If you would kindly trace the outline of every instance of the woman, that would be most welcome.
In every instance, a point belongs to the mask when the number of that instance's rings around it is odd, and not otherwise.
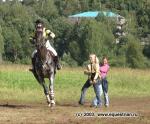
[[[103,57],[102,61],[103,61],[101,65],[100,63],[100,70],[99,68],[101,79],[101,85],[99,85],[99,90],[101,87],[102,84],[102,88],[104,96],[105,107],[108,107],[109,105],[108,89],[108,82],[106,77],[110,67],[109,66],[107,57]],[[100,103],[99,102],[97,99],[98,98],[95,98],[92,103],[94,106]]]
[[[100,96],[99,84],[100,86],[99,77],[99,61],[95,54],[90,54],[89,58],[90,62],[90,64],[86,67],[88,68],[84,71],[85,72],[83,73],[88,75],[88,79],[87,80],[83,86],[81,92],[81,96],[79,102],[79,104],[83,105],[84,103],[85,94],[87,89],[92,85],[93,85],[96,96],[98,102],[97,107],[100,107],[101,103]]]

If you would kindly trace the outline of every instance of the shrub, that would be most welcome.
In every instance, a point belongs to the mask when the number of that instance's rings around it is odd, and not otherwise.
[[[129,66],[129,67],[136,68],[141,68],[145,67],[144,59],[145,61],[143,54],[142,53],[142,49],[140,45],[140,42],[134,37],[130,35],[128,38],[128,45],[126,54],[127,62]]]
[[[66,54],[65,52],[62,59],[62,65],[64,66],[77,67],[78,65],[76,61],[70,56],[70,53]]]

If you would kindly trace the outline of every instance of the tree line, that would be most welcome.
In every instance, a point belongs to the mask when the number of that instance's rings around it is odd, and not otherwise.
[[[30,57],[32,52],[35,47],[29,42],[29,37],[32,36],[35,29],[34,24],[37,19],[42,19],[47,27],[55,33],[56,37],[52,43],[59,55],[63,64],[71,66],[81,66],[87,63],[89,53],[96,53],[100,60],[104,55],[108,56],[110,65],[115,66],[131,67],[136,68],[150,67],[150,61],[149,63],[150,55],[150,2],[147,0],[133,0],[135,1],[127,0],[69,0],[25,0],[21,1],[17,0],[13,0],[11,1],[7,0],[4,2],[1,0],[0,3],[0,62],[7,62],[29,64],[30,62]],[[85,12],[86,11],[111,11],[125,17],[127,21],[126,32],[128,33],[120,39],[122,44],[115,44],[115,37],[114,33],[116,26],[115,20],[108,17],[99,16],[94,19],[81,19],[80,22],[72,23],[68,18],[68,16],[81,12]],[[141,45],[143,41],[146,44]]]

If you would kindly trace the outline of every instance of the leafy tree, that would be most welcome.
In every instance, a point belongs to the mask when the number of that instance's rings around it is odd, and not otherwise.
[[[22,51],[21,46],[21,38],[17,30],[12,27],[11,28],[5,27],[4,30],[3,34],[5,42],[4,45],[6,59],[11,61],[13,62],[17,61],[19,55]]]
[[[0,26],[0,64],[2,61],[2,55],[4,51],[4,39],[3,38],[1,24]]]
[[[70,14],[75,13],[81,11],[82,8],[81,3],[83,1],[78,0],[68,1],[69,0],[65,0],[59,1],[61,0],[55,0],[55,3],[57,7],[60,14],[65,16],[72,15]]]
[[[80,0],[81,11],[88,11],[89,9],[89,2],[88,1],[90,0]]]
[[[79,26],[75,26],[75,30],[74,39],[70,44],[70,50],[71,56],[81,64],[87,59],[90,53],[94,53],[98,55],[96,56],[102,57],[104,53],[105,54],[108,54],[109,47],[112,45],[113,41],[113,37],[112,33],[108,27],[102,23],[95,20],[83,20]],[[104,30],[105,28],[105,32]]]
[[[143,56],[143,54],[149,58],[149,46],[144,46],[142,49],[140,45],[140,40],[145,42],[149,42],[150,26],[150,2],[147,0],[88,0],[75,0],[71,1],[67,0],[24,0],[21,2],[18,0],[9,1],[11,0],[6,0],[6,2],[0,1],[0,27],[0,62],[2,59],[1,55],[3,54],[3,59],[15,62],[18,60],[25,63],[28,61],[33,48],[30,45],[28,40],[34,30],[34,23],[36,19],[42,19],[44,22],[47,28],[51,29],[56,35],[54,46],[60,57],[70,65],[82,65],[87,59],[89,53],[96,53],[100,59],[105,53],[109,58],[110,64],[116,66],[127,66],[128,63],[130,67],[138,67],[149,66],[146,63],[147,60]],[[127,21],[126,32],[130,36],[126,37],[122,37],[121,40],[122,44],[118,45],[114,44],[114,37],[112,33],[115,26],[115,24],[111,19],[104,16],[100,15],[96,19],[86,19],[80,20],[75,24],[67,20],[69,15],[90,10],[92,11],[96,11],[100,10],[105,11],[109,10],[118,14],[125,17]]]
[[[70,40],[70,35],[72,32],[73,28],[73,24],[70,23],[67,19],[63,17],[60,17],[55,20],[51,22],[50,23],[51,27],[50,29],[55,33],[56,37],[54,40],[54,47],[55,47],[57,51],[59,56],[62,57],[64,53],[68,53],[68,49]]]
[[[129,66],[129,67],[136,68],[140,68],[145,66],[144,63],[144,57],[142,53],[142,49],[139,43],[141,42],[138,41],[137,43],[138,38],[137,40],[134,36],[129,35],[128,37],[129,41],[128,42],[128,46],[126,54],[127,62]]]
[[[51,19],[53,19],[57,17],[58,12],[54,3],[54,0],[39,0],[34,7],[37,14],[41,17],[45,18],[49,21],[51,21]]]
[[[22,3],[24,5],[28,6],[32,6],[36,4],[37,2],[37,0],[23,0]]]
[[[90,10],[100,10],[101,8],[100,9],[101,5],[100,0],[89,0],[89,6]]]
[[[143,52],[146,57],[150,58],[150,45],[148,45],[144,47]]]
[[[142,8],[138,10],[136,14],[137,18],[137,21],[140,29],[139,32],[140,30],[139,35],[142,35],[143,37],[147,36],[148,33],[150,33],[150,28],[149,30],[150,26],[149,27],[150,19],[150,14],[149,13],[150,9],[144,9]]]
[[[78,66],[77,62],[73,59],[72,58],[70,55],[70,53],[66,54],[67,53],[64,53],[62,58],[62,62],[64,66],[77,67]]]

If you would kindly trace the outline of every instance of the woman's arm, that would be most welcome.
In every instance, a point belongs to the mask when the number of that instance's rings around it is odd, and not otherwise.
[[[84,69],[84,74],[89,75],[91,74],[90,67],[90,65],[88,65],[86,69],[85,71]]]
[[[96,72],[94,79],[95,81],[98,77],[99,75],[99,64],[95,64],[95,74]]]
[[[51,31],[47,29],[46,31],[46,35],[47,33],[53,40],[55,38],[55,34]]]

